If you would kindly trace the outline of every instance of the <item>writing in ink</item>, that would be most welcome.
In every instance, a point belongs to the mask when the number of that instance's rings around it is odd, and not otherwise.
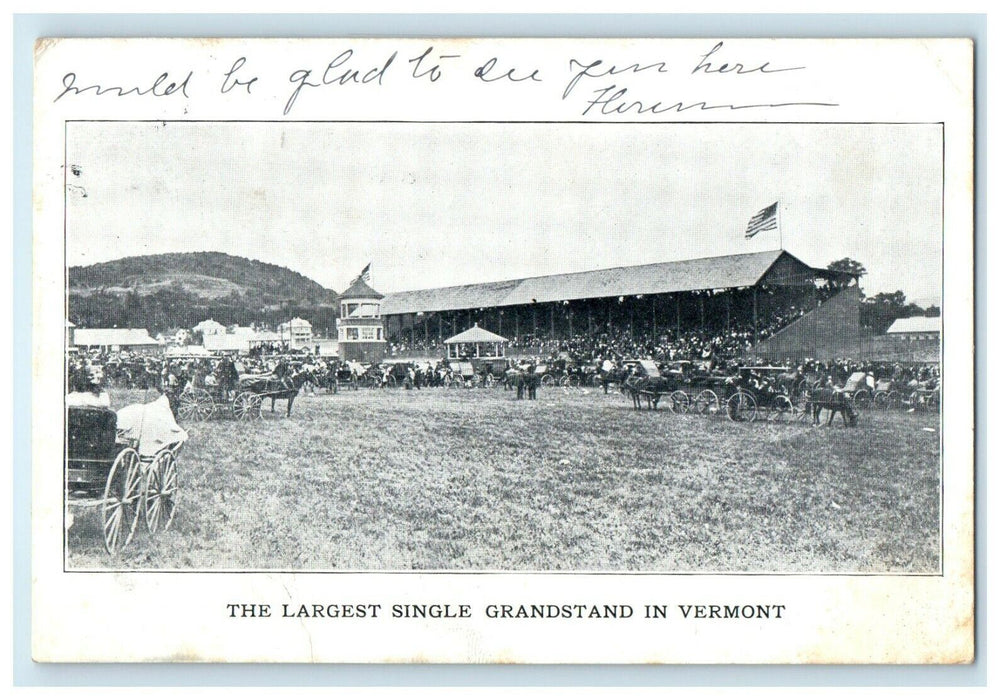
[[[710,51],[703,55],[699,62],[692,71],[692,75],[702,71],[703,74],[724,74],[733,73],[739,75],[758,73],[766,74],[798,70],[803,70],[805,66],[798,66],[779,68],[771,68],[768,61],[754,68],[747,68],[740,62],[730,62],[724,63],[715,68],[708,59],[723,48],[723,42],[718,42]]]
[[[417,78],[427,77],[430,82],[435,82],[440,79],[442,72],[440,63],[425,67],[430,64],[424,64],[427,57],[431,54],[433,47],[428,47],[421,55],[408,59],[409,64],[413,64],[412,77]],[[439,60],[460,58],[460,55],[438,55]]]
[[[76,73],[70,72],[64,75],[62,82],[64,90],[52,101],[58,101],[67,95],[75,96],[91,92],[96,96],[111,95],[116,97],[137,96],[167,97],[180,92],[184,97],[189,98],[187,88],[194,72],[190,71],[182,81],[169,81],[169,73],[165,72],[156,77],[149,87],[134,86],[130,87],[120,86],[114,86],[104,87],[99,84],[95,84],[84,87],[78,87],[76,83],[77,79]]]
[[[605,88],[594,91],[596,97],[587,101],[582,117],[594,112],[606,116],[627,114],[660,114],[672,111],[679,113],[691,110],[705,111],[716,110],[737,110],[804,106],[811,107],[839,107],[838,103],[794,101],[786,101],[767,103],[733,104],[710,104],[705,101],[665,103],[659,100],[645,103],[637,99],[627,100],[628,89],[611,85]]]
[[[502,69],[496,70],[498,59],[494,57],[488,60],[474,71],[474,77],[490,83],[505,80],[509,82],[523,82],[529,80],[536,82],[543,82],[539,76],[539,70],[535,69],[530,73],[523,75],[516,73],[517,68],[511,68],[505,71]]]
[[[660,73],[668,72],[666,62],[658,62],[642,66],[638,63],[622,67],[614,65],[606,66],[604,62],[599,59],[587,64],[572,58],[569,62],[569,70],[579,69],[569,82],[563,93],[563,99],[567,98],[582,78],[597,78],[624,73],[628,71],[635,74],[650,71]]]
[[[375,66],[363,71],[346,65],[354,55],[353,49],[347,49],[330,62],[324,71],[319,82],[311,82],[312,71],[308,69],[299,69],[291,73],[288,81],[296,85],[285,106],[283,113],[285,115],[289,113],[301,92],[306,87],[315,88],[332,85],[363,84],[375,83],[383,86],[383,78],[397,56],[397,52],[393,52],[381,67]]]
[[[251,94],[252,85],[258,80],[258,77],[252,77],[246,80],[242,80],[237,77],[238,72],[246,62],[246,57],[240,57],[234,63],[230,69],[225,75],[220,91],[222,94],[226,94],[236,87],[244,87],[246,90],[246,94]]]

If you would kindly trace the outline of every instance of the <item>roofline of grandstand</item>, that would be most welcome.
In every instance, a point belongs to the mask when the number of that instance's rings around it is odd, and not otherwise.
[[[561,276],[614,271],[668,264],[688,262],[697,262],[719,258],[732,258],[765,254],[770,253],[785,253],[800,261],[797,257],[782,248],[760,251],[720,255],[715,255],[692,258],[617,266],[604,268],[597,268],[567,272],[554,273],[515,278],[504,280],[493,280],[485,282],[475,282],[458,285],[407,290],[389,293],[389,295],[410,293],[424,291],[431,291],[439,289],[451,289],[488,284],[503,284]],[[809,268],[817,271],[819,269],[808,266]]]
[[[525,305],[538,302],[535,298],[526,299],[530,287],[532,293],[539,291],[543,280],[556,279],[558,285],[565,285],[573,292],[585,291],[583,280],[597,275],[600,279],[596,293],[562,295],[562,299],[596,299],[613,298],[629,294],[652,295],[712,289],[745,288],[760,284],[773,267],[786,256],[814,274],[826,278],[844,277],[850,280],[849,274],[812,267],[806,264],[787,250],[780,249],[683,259],[543,275],[394,292],[385,297],[383,315],[388,316],[426,312],[454,311],[467,309]],[[655,292],[654,272],[664,266],[678,266],[696,264],[701,268],[695,276],[718,284],[700,284],[696,281],[684,283],[697,285]],[[642,271],[637,292],[625,289],[630,285],[614,283],[612,281],[632,270]],[[730,261],[749,259],[757,255],[766,261],[753,268],[751,263],[742,263],[742,269],[732,269]],[[554,287],[546,293],[541,303],[556,302],[560,297],[548,298],[557,291]],[[725,260],[724,269],[718,270],[708,261]],[[474,297],[469,304],[460,304],[466,296]],[[400,299],[404,300],[401,305],[395,303]],[[478,303],[484,300],[497,303]],[[435,301],[434,296],[442,297]]]

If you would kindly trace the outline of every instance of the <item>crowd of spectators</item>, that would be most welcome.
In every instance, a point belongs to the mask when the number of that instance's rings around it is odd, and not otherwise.
[[[585,359],[601,358],[615,360],[631,357],[670,361],[687,359],[692,360],[724,359],[744,355],[757,343],[770,337],[819,305],[827,298],[828,290],[824,288],[793,304],[776,306],[765,311],[757,329],[752,319],[735,318],[728,325],[721,317],[683,329],[665,327],[651,328],[649,332],[631,332],[627,326],[604,327],[593,333],[576,333],[571,336],[551,338],[546,334],[523,333],[505,343],[509,354],[544,357],[564,352]],[[437,357],[443,354],[443,341],[433,336],[405,331],[388,342],[388,354],[392,357]]]

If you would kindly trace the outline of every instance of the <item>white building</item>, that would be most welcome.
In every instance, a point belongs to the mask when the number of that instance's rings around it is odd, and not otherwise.
[[[291,348],[310,346],[312,342],[313,334],[311,324],[306,320],[295,317],[290,321],[279,325],[277,331],[280,336],[281,342],[287,342]]]
[[[896,319],[886,332],[889,336],[911,341],[939,340],[941,329],[941,317],[915,317]]]
[[[146,329],[110,328],[87,329],[81,328],[76,328],[74,334],[74,342],[77,347],[84,350],[99,350],[109,352],[130,351],[144,353],[159,352],[163,347],[156,339],[151,337]]]
[[[196,325],[193,329],[193,333],[200,333],[205,337],[211,335],[221,334],[226,332],[226,327],[223,325],[211,319],[207,319]]]

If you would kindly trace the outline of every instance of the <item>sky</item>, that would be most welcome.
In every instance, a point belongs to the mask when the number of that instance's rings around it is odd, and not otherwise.
[[[942,135],[940,125],[742,124],[537,124],[76,122],[67,124],[67,252],[69,265],[89,264],[133,255],[212,250],[286,266],[340,292],[370,262],[374,288],[389,292],[773,249],[783,247],[813,267],[851,256],[869,270],[862,283],[867,294],[902,289],[909,300],[939,297],[941,288],[942,212]],[[745,226],[757,210],[780,202],[780,229],[744,239]]]

